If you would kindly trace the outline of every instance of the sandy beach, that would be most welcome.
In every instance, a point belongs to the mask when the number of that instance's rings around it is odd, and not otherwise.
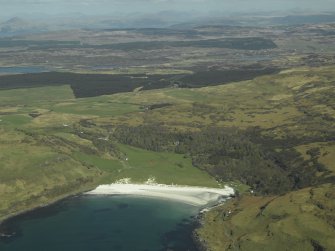
[[[114,183],[116,184],[104,185],[99,185],[96,189],[84,194],[95,195],[133,195],[140,196],[161,198],[175,200],[179,201],[196,206],[203,206],[220,201],[220,200],[234,195],[234,189],[230,187],[226,186],[223,188],[191,187],[193,186],[164,185],[162,184],[124,184]]]

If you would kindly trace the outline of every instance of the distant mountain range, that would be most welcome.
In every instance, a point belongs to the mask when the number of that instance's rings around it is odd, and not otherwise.
[[[331,23],[335,22],[335,14],[325,14],[321,15],[288,15],[290,16],[272,18],[271,21],[275,24],[292,24],[290,25],[297,24],[311,24],[316,23],[314,24],[321,23]]]
[[[105,16],[101,17],[87,16],[77,13],[70,17],[43,17],[36,19],[15,17],[0,23],[0,36],[11,36],[60,30],[83,29],[97,29],[152,28],[162,28],[171,27],[176,29],[186,27],[191,27],[208,24],[211,25],[237,25],[241,26],[250,25],[293,25],[319,23],[335,23],[335,13],[325,14],[314,14],[279,16],[269,12],[268,16],[255,14],[246,16],[240,14],[225,16],[216,15],[210,16],[201,16],[190,13],[180,12],[166,11],[150,15],[138,14],[135,13],[127,16]]]
[[[18,17],[14,17],[2,23],[0,23],[0,35],[17,35],[29,33],[33,33],[47,31],[49,27],[38,22],[31,21],[22,19]]]

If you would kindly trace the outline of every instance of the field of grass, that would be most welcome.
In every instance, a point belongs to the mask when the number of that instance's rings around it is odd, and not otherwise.
[[[213,177],[202,171],[192,166],[191,159],[179,154],[164,152],[154,152],[124,145],[119,145],[119,147],[124,156],[127,160],[123,161],[124,165],[124,169],[120,171],[119,178],[130,177],[137,182],[143,182],[147,180],[153,176],[158,183],[168,184],[189,185],[200,186],[215,187],[219,186]]]
[[[104,116],[111,116],[111,117],[128,113],[140,111],[139,105],[133,104],[117,103],[113,103],[112,100],[109,102],[99,102],[99,100],[95,101],[95,100],[86,99],[84,100],[77,100],[74,104],[73,102],[65,103],[60,103],[52,107],[54,111],[58,113],[73,114],[81,115]]]
[[[178,69],[170,68],[163,68],[141,67],[132,67],[130,68],[109,69],[89,70],[83,70],[81,69],[77,70],[75,69],[71,71],[76,73],[83,74],[113,74],[117,75],[122,74],[133,74],[135,75],[140,74],[153,75],[182,74],[192,74],[193,72],[189,70]]]
[[[7,90],[0,90],[0,102],[1,108],[4,106],[33,106],[40,105],[44,103],[47,103],[59,101],[63,101],[69,99],[73,99],[74,97],[73,93],[69,85],[64,85],[60,86],[53,86],[30,88],[23,88]]]

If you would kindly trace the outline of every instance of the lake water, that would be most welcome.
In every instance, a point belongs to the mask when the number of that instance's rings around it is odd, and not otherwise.
[[[194,217],[199,212],[199,208],[178,202],[164,200],[127,196],[79,196],[62,201],[54,205],[31,212],[13,219],[5,225],[8,232],[17,232],[14,237],[0,239],[0,251],[7,251],[82,251],[91,250],[126,251],[158,251],[162,250],[185,251],[191,251],[196,250],[191,238],[191,233],[194,226]]]
[[[26,67],[0,67],[0,74],[12,74],[35,73],[45,72],[47,71],[44,67],[32,66],[28,66]]]

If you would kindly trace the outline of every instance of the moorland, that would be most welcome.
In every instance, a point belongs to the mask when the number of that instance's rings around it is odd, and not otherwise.
[[[335,49],[333,43],[335,25],[327,24],[246,27],[218,25],[195,26],[186,30],[174,28],[164,29],[88,30],[64,31],[0,38],[0,67],[41,67],[42,73],[3,73],[0,77],[0,220],[40,206],[49,204],[67,196],[92,189],[100,184],[107,184],[128,177],[138,184],[154,177],[158,183],[218,187],[228,184],[237,190],[236,198],[206,213],[202,219],[202,226],[195,231],[195,238],[199,245],[208,250],[261,250],[264,246],[276,250],[330,250],[334,249],[335,223],[334,212],[335,152],[335,68],[334,63]]]

